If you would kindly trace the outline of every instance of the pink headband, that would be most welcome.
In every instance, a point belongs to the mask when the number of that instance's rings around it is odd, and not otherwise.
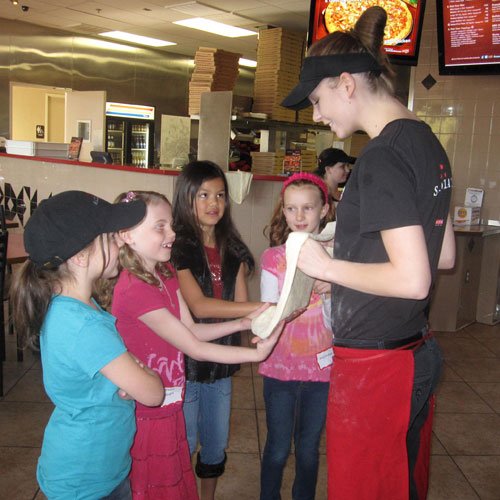
[[[298,181],[306,181],[311,183],[315,185],[320,189],[323,194],[324,199],[324,203],[328,203],[328,189],[325,183],[321,178],[316,175],[306,172],[300,172],[292,175],[285,180],[281,192],[282,196],[287,187],[291,184]]]

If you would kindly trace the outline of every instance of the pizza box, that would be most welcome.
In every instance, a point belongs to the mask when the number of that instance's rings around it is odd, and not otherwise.
[[[27,156],[35,156],[51,158],[59,158],[68,159],[68,151],[69,143],[60,143],[42,142],[28,141],[6,140],[6,152],[10,154],[15,154]]]

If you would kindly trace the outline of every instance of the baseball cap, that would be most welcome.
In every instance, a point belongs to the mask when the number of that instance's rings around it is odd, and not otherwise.
[[[31,216],[25,227],[24,236],[24,244],[30,259],[38,267],[55,268],[83,249],[95,239],[98,235],[132,227],[139,223],[146,215],[146,205],[141,199],[126,203],[112,204],[92,194],[80,191],[65,191],[42,201]]]
[[[314,172],[318,175],[323,176],[325,172],[326,167],[332,166],[338,163],[343,163],[354,164],[357,158],[347,155],[343,150],[335,148],[328,148],[323,150],[318,157],[318,169]]]
[[[282,101],[281,105],[288,108],[298,110],[308,107],[311,103],[308,98],[313,91],[324,78],[335,77],[345,72],[350,73],[358,73],[372,71],[376,71],[380,72],[382,68],[373,56],[367,53],[347,53],[341,54],[305,57],[299,79],[299,83],[286,98]]]

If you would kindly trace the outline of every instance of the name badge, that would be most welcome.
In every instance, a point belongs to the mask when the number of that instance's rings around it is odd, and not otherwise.
[[[165,406],[178,402],[182,401],[182,387],[165,387],[164,389],[165,393],[165,397],[161,406]]]
[[[332,365],[334,356],[332,346],[324,351],[321,352],[316,355],[318,364],[321,370],[327,367]]]

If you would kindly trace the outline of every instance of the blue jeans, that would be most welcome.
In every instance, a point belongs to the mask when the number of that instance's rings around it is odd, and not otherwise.
[[[261,500],[277,500],[281,498],[280,493],[284,468],[290,453],[292,434],[294,438],[296,463],[295,472],[295,478],[292,490],[292,499],[297,500],[306,500],[314,499],[317,480],[319,460],[319,445],[321,434],[325,424],[329,386],[329,382],[316,382],[282,381],[264,376],[264,396],[266,408],[267,436],[263,457],[261,471]]]
[[[414,379],[412,393],[409,427],[406,440],[407,444],[410,486],[410,500],[416,500],[419,498],[416,483],[414,477],[415,465],[417,461],[421,440],[420,433],[429,413],[430,405],[430,398],[435,391],[441,374],[443,361],[442,352],[436,340],[431,338],[414,351]]]
[[[230,416],[232,380],[228,377],[211,383],[187,382],[183,408],[186,424],[187,438],[191,455],[196,451],[198,438],[200,443],[200,459],[203,464],[209,465],[222,463],[225,459],[225,449],[228,443]]]

